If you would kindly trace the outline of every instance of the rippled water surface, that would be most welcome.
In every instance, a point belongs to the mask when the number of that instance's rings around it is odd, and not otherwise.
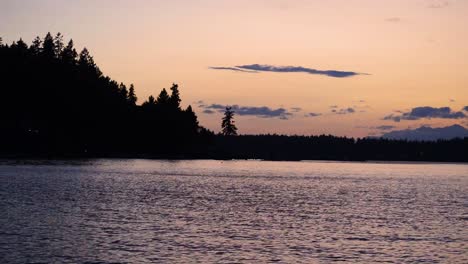
[[[392,164],[316,162],[207,161],[99,160],[89,161],[30,161],[26,162],[8,161],[0,162],[0,263],[198,263],[264,263],[268,262],[291,263],[327,263],[331,262],[360,263],[468,263],[468,165],[452,164]]]

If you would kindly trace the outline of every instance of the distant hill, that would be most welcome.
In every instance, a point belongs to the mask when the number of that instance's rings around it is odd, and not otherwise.
[[[417,140],[421,141],[423,140],[428,141],[432,141],[440,139],[446,139],[461,138],[468,137],[468,129],[462,126],[458,125],[453,125],[445,127],[437,128],[433,128],[426,126],[422,126],[416,129],[410,129],[393,131],[383,134],[381,138],[390,139],[396,139]]]

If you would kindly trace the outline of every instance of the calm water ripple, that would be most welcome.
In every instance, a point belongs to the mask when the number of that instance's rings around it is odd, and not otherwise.
[[[307,162],[103,160],[86,161],[0,161],[0,263],[288,263],[468,263],[468,164],[395,164],[373,163]]]

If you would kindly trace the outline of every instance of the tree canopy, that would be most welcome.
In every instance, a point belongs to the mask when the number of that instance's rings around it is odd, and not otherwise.
[[[150,153],[156,155],[178,155],[189,152],[197,142],[201,142],[203,137],[209,137],[213,133],[201,133],[209,130],[200,127],[196,115],[190,106],[182,110],[180,93],[178,84],[172,84],[171,95],[163,88],[156,100],[152,95],[141,106],[137,104],[136,88],[133,84],[127,85],[116,81],[104,75],[95,62],[89,50],[85,47],[78,53],[71,38],[65,46],[64,37],[60,32],[54,37],[48,32],[44,38],[36,37],[29,46],[21,39],[9,45],[0,44],[0,69],[4,84],[1,88],[0,107],[1,111],[8,114],[6,118],[0,125],[0,152],[49,153],[56,155],[63,153],[79,154],[86,153]]]
[[[222,121],[221,127],[222,129],[222,135],[229,136],[233,136],[237,135],[237,128],[235,124],[234,118],[234,114],[235,114],[231,107],[226,107],[224,114],[224,118],[223,116]]]
[[[468,138],[431,142],[414,142],[399,140],[371,139],[367,138],[359,139],[331,136],[237,135],[237,128],[234,121],[235,112],[227,107],[221,122],[222,132],[218,135],[200,125],[196,114],[190,105],[182,106],[180,87],[173,83],[169,90],[162,89],[156,98],[152,94],[139,106],[135,86],[115,81],[101,71],[87,47],[78,53],[71,39],[64,45],[62,33],[53,37],[49,32],[44,38],[36,37],[29,46],[22,38],[8,45],[0,37],[0,64],[1,82],[0,111],[3,115],[0,124],[0,157],[23,156],[60,157],[146,157],[169,158],[261,159],[284,160],[317,159],[348,160],[399,160],[422,161],[468,161]]]

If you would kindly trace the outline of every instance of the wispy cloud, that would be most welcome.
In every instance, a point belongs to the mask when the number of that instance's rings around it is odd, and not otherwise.
[[[298,107],[292,107],[290,108],[292,112],[298,112],[302,111],[302,108]]]
[[[253,73],[258,73],[258,71],[246,70],[234,67],[220,67],[212,66],[214,67],[209,67],[209,69],[218,70],[227,70],[240,72]]]
[[[399,115],[392,114],[388,115],[383,118],[385,120],[391,120],[396,122],[400,122],[402,120],[410,120],[429,119],[433,118],[452,119],[459,119],[468,117],[461,111],[454,111],[449,107],[441,107],[439,108],[427,106],[421,107],[416,107],[412,109],[412,110],[408,112],[404,112]]]
[[[338,110],[336,109],[332,109],[332,113],[339,114],[339,115],[352,114],[356,112],[356,110],[354,108],[350,107],[346,108],[343,108]]]
[[[360,75],[367,75],[369,74],[351,71],[329,70],[320,70],[299,66],[277,66],[269,65],[253,64],[248,65],[241,65],[233,67],[209,67],[210,69],[219,70],[227,70],[252,73],[263,72],[291,73],[305,73],[309,74],[322,75],[335,78],[343,78],[355,76]]]
[[[330,77],[341,78],[354,76],[362,74],[357,72],[350,71],[328,70],[320,70],[298,66],[278,66],[268,65],[253,64],[249,65],[245,65],[237,66],[235,67],[248,70],[261,71],[269,72],[290,73],[299,72],[311,74],[325,75]]]
[[[216,112],[210,109],[205,109],[204,108],[203,113],[208,114],[213,114]]]
[[[374,129],[381,130],[385,131],[394,129],[395,128],[397,127],[390,125],[382,125],[380,126],[374,127]]]
[[[270,118],[289,119],[293,114],[289,112],[284,108],[278,108],[274,109],[266,106],[245,106],[234,105],[230,106],[235,113],[240,116],[254,116],[262,118]],[[221,113],[225,111],[226,105],[218,104],[213,104],[209,105],[202,106],[204,108],[203,112],[207,114]]]
[[[310,117],[317,117],[323,115],[320,113],[316,113],[313,112],[309,113],[305,116]]]

